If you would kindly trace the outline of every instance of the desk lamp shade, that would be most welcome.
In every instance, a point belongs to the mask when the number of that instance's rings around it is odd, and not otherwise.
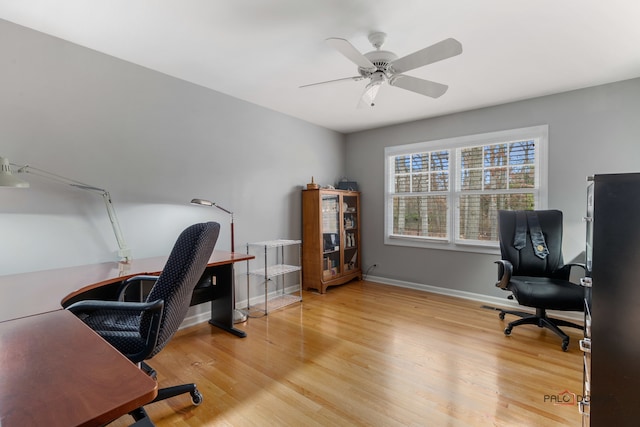
[[[195,198],[191,200],[191,204],[207,206],[214,206],[214,203],[208,200],[197,198]]]
[[[0,187],[29,188],[29,183],[20,179],[15,177],[12,173],[10,163],[8,159],[0,156]]]

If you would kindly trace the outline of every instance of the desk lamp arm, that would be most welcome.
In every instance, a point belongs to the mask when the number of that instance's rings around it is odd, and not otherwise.
[[[116,213],[109,192],[102,188],[90,185],[50,172],[28,165],[19,165],[11,163],[11,166],[17,167],[16,173],[28,173],[48,179],[61,184],[101,194],[103,198],[112,227],[115,236],[119,247],[118,255],[124,262],[128,262],[132,260],[131,252],[124,239]]]

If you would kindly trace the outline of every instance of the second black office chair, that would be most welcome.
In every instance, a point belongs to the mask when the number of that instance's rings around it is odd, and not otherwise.
[[[585,267],[581,264],[564,264],[562,252],[563,217],[562,212],[557,210],[539,210],[537,211],[498,211],[499,238],[502,260],[496,262],[499,266],[497,286],[511,292],[520,305],[535,308],[535,314],[520,311],[500,310],[500,319],[504,319],[506,314],[518,315],[522,318],[509,323],[504,330],[504,335],[510,335],[514,327],[523,324],[531,324],[549,329],[562,338],[562,350],[567,351],[570,339],[558,326],[565,326],[582,329],[581,325],[561,319],[552,319],[547,316],[546,310],[577,311],[584,311],[584,288],[569,281],[572,266]]]
[[[169,342],[184,319],[190,304],[192,292],[204,272],[212,253],[219,234],[220,224],[212,222],[191,225],[185,229],[178,238],[159,277],[139,276],[128,279],[121,289],[121,295],[125,292],[128,284],[146,280],[156,280],[145,302],[101,301],[80,301],[67,308],[128,358],[155,378],[155,372],[143,362],[153,357]],[[154,402],[185,393],[190,393],[194,404],[198,406],[202,401],[202,396],[197,389],[195,383],[160,389]],[[139,422],[148,419],[144,408],[140,408],[130,414]]]

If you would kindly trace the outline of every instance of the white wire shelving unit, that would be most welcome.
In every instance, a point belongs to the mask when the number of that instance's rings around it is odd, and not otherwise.
[[[267,314],[271,311],[302,301],[301,240],[276,239],[266,241],[247,243],[247,255],[252,252],[263,251],[264,259],[264,264],[258,268],[251,268],[250,261],[247,261],[247,306],[245,310],[248,317],[259,317]],[[256,277],[264,284],[264,301],[257,302],[252,305],[250,289],[251,277]],[[293,263],[294,259],[297,254],[297,263]],[[256,262],[260,255],[256,253]]]

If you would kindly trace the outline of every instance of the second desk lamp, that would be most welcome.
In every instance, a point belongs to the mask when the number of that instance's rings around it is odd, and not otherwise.
[[[226,213],[230,215],[231,237],[231,252],[235,252],[234,224],[234,216],[233,212],[218,205],[214,202],[205,199],[195,198],[191,200],[191,204],[211,207],[215,207]],[[241,323],[247,321],[247,315],[241,311],[236,308],[235,293],[235,272],[233,272],[232,277],[232,285],[234,304],[234,310],[233,319],[234,323]]]

